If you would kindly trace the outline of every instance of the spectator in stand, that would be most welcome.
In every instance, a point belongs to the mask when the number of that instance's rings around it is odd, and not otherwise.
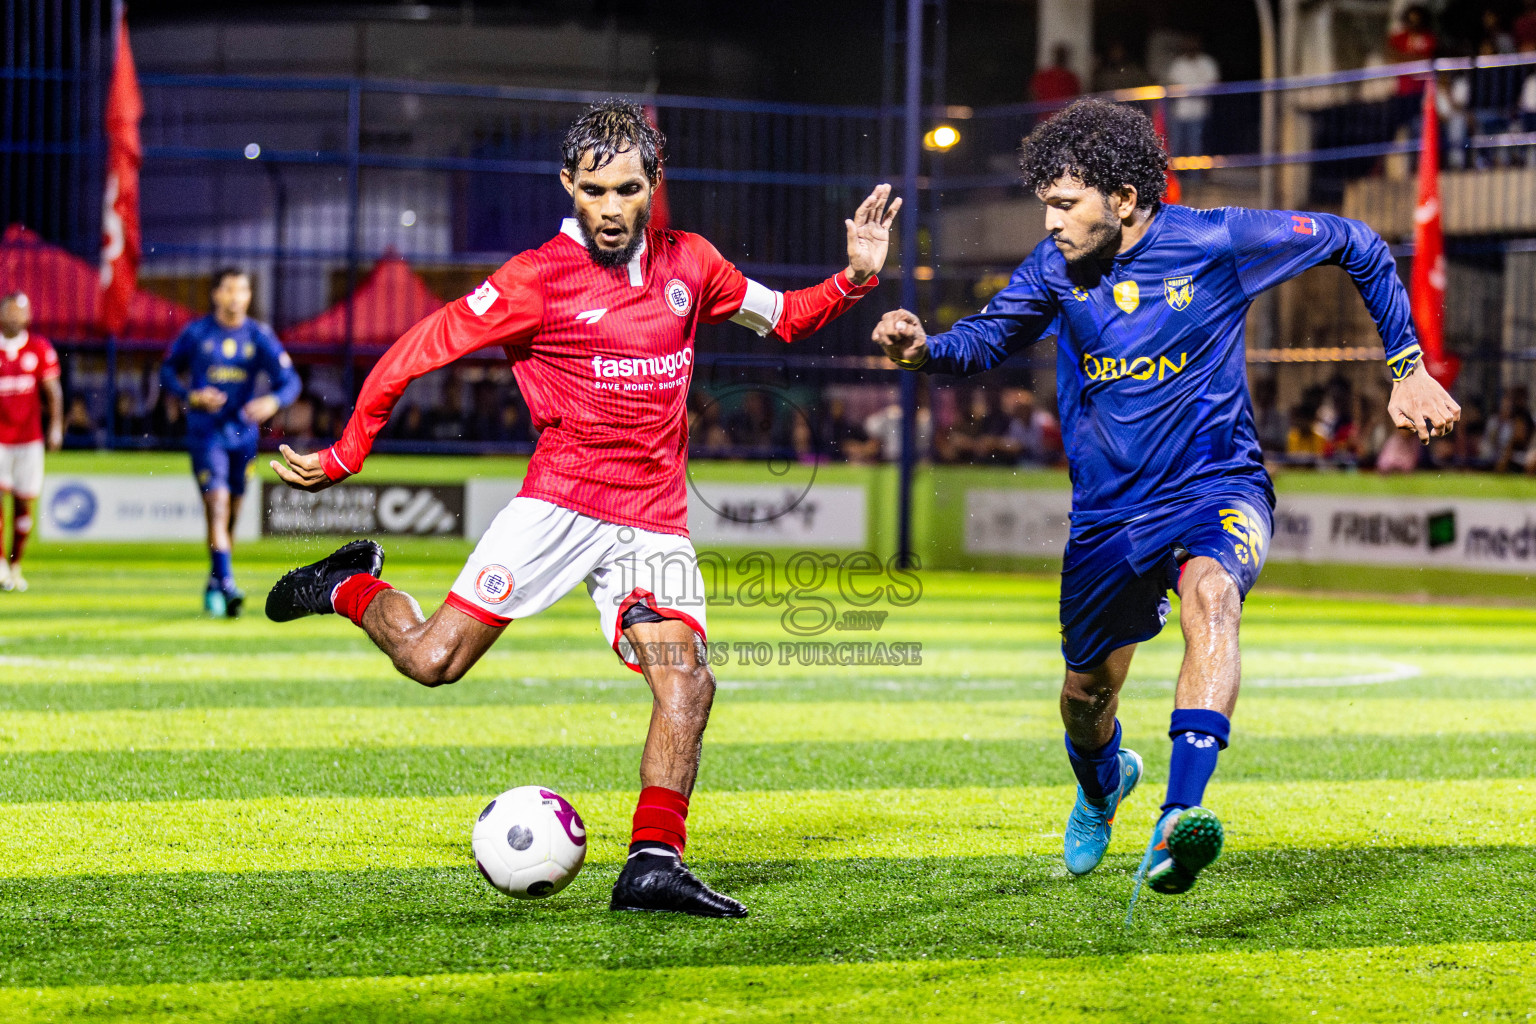
[[[1482,35],[1479,45],[1479,54],[1507,54],[1514,53],[1516,49],[1515,37],[1505,27],[1503,18],[1497,9],[1485,6],[1480,17]]]
[[[1411,433],[1395,429],[1385,441],[1376,461],[1376,468],[1382,475],[1412,472],[1418,465],[1421,455],[1422,444]]]
[[[1412,60],[1427,60],[1434,55],[1439,44],[1430,25],[1430,10],[1419,2],[1402,12],[1402,22],[1387,38],[1387,63],[1399,64]],[[1392,105],[1392,129],[1394,133],[1405,124],[1416,139],[1422,127],[1419,121],[1419,99],[1424,93],[1424,79],[1415,75],[1401,75],[1398,79],[1398,95]]]
[[[866,418],[864,428],[867,435],[878,443],[881,456],[885,461],[897,461],[901,456],[901,406],[899,401],[893,401],[885,407]],[[918,461],[926,458],[933,445],[933,428],[929,389],[923,386],[925,382],[919,381],[917,396],[917,412],[914,426],[915,456]]]
[[[273,433],[275,437],[290,445],[303,447],[306,451],[316,446],[315,417],[315,404],[307,395],[301,395],[273,421]]]
[[[509,396],[498,408],[498,417],[490,433],[486,439],[500,443],[511,443],[524,444],[531,443],[532,437],[529,427],[529,418],[524,409],[520,399],[515,396]]]
[[[1094,90],[1099,92],[1138,88],[1153,84],[1144,67],[1129,57],[1125,44],[1120,39],[1113,39],[1107,45],[1101,62],[1095,74],[1093,82]]]
[[[987,462],[997,449],[997,444],[1005,433],[993,419],[987,392],[981,388],[970,392],[956,421],[941,433],[935,442],[935,452],[940,461],[948,463]]]
[[[161,390],[150,417],[150,433],[163,442],[182,438],[186,431],[186,419],[181,402],[169,391]]]
[[[1387,58],[1390,63],[1398,63],[1430,59],[1436,54],[1437,40],[1431,26],[1430,12],[1424,5],[1416,4],[1407,8],[1403,13],[1400,26],[1389,35],[1387,41]],[[1417,97],[1422,94],[1424,87],[1423,79],[1406,75],[1398,78],[1397,91],[1399,97]],[[1413,110],[1412,105],[1407,105],[1410,116]]]
[[[1472,73],[1471,105],[1474,130],[1480,135],[1498,134],[1510,130],[1519,124],[1520,76],[1523,69],[1514,67],[1476,68]],[[1492,149],[1478,149],[1475,154],[1476,167],[1486,167],[1491,165],[1508,166],[1510,151],[1508,147],[1497,147]],[[1479,56],[1492,56],[1496,54],[1493,41],[1485,38],[1479,46]]]
[[[833,459],[841,459],[862,465],[879,459],[879,444],[871,439],[862,426],[848,415],[846,403],[841,397],[832,397],[827,403],[819,425],[819,440],[825,453]]]
[[[419,405],[412,404],[404,409],[391,418],[387,430],[389,436],[395,439],[407,441],[420,441],[430,438],[430,431],[424,415]]]
[[[1004,438],[1000,448],[1007,460],[1036,464],[1051,464],[1060,453],[1060,432],[1054,416],[1036,407],[1034,394],[1028,388],[1007,388],[1002,394],[1001,411],[1006,423]]]
[[[139,437],[145,434],[145,421],[139,410],[138,403],[128,390],[120,390],[116,397],[113,429],[117,435],[125,437]]]
[[[1463,409],[1463,416],[1453,436],[1457,440],[1456,461],[1458,465],[1470,468],[1478,468],[1478,457],[1487,427],[1487,418],[1480,401],[1474,400],[1466,403]]]
[[[1513,34],[1516,48],[1523,52],[1536,49],[1536,0],[1524,0],[1524,11],[1514,23],[1513,28]]]
[[[1497,417],[1490,422],[1487,436],[1490,443],[1493,468],[1497,473],[1521,469],[1531,470],[1536,462],[1531,450],[1536,449],[1536,424],[1530,411],[1528,390],[1523,386],[1513,386],[1504,392]]]
[[[1387,441],[1395,429],[1386,410],[1386,398],[1378,393],[1364,392],[1356,397],[1356,408],[1351,446],[1356,465],[1369,468],[1375,466]],[[1456,433],[1461,433],[1465,425],[1465,418]]]
[[[737,448],[759,450],[777,449],[787,447],[789,440],[788,424],[781,421],[774,404],[769,401],[766,391],[750,390],[745,393],[740,407],[726,418],[726,432],[731,445]]]
[[[1211,100],[1206,97],[1184,97],[1171,101],[1168,122],[1168,139],[1172,156],[1191,156],[1204,155],[1206,148],[1205,130],[1211,107]],[[1182,42],[1180,54],[1168,65],[1164,83],[1171,86],[1208,86],[1220,82],[1220,72],[1216,60],[1202,50],[1202,39],[1197,35],[1188,35]]]
[[[462,384],[456,375],[450,375],[443,390],[442,398],[430,419],[428,433],[433,440],[446,441],[459,441],[465,439],[469,429],[469,421],[462,404]]]
[[[78,444],[95,444],[98,429],[91,415],[89,406],[84,396],[77,394],[71,397],[65,417],[65,438]]]
[[[1080,94],[1082,90],[1079,78],[1070,68],[1070,47],[1059,43],[1052,50],[1053,63],[1036,71],[1029,82],[1029,97],[1032,101],[1053,103],[1062,105]]]

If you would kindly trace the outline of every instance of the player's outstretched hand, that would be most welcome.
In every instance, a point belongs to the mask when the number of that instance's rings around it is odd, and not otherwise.
[[[1421,364],[1410,374],[1393,385],[1387,410],[1396,426],[1415,433],[1424,444],[1432,438],[1449,434],[1459,419],[1461,408]]]
[[[286,466],[273,459],[269,464],[283,482],[292,488],[312,492],[323,490],[334,482],[327,477],[322,467],[319,453],[300,454],[284,443],[279,449]]]
[[[899,309],[885,313],[873,331],[873,339],[882,349],[887,357],[903,368],[914,369],[926,362],[928,356],[925,332],[918,317],[907,310]]]
[[[891,191],[890,184],[879,184],[857,209],[852,219],[846,219],[848,264],[847,275],[852,284],[862,285],[882,268],[886,260],[892,227],[903,202],[899,197],[887,205]]]

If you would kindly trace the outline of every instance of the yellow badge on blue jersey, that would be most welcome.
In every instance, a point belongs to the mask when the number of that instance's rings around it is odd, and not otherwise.
[[[234,358],[238,351],[238,344],[234,338],[230,337],[226,337],[222,343],[222,352],[225,358]]]
[[[1126,313],[1132,313],[1138,308],[1140,299],[1138,286],[1134,279],[1114,284],[1113,293],[1116,305]]]
[[[1192,276],[1178,276],[1164,279],[1165,298],[1169,306],[1176,311],[1181,311],[1188,307],[1193,297]]]
[[[1088,297],[1086,292],[1082,287],[1078,286],[1072,288],[1071,293],[1076,300],[1081,302],[1086,301]]]

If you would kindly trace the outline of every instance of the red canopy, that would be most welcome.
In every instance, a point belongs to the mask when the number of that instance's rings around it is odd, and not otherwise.
[[[389,346],[418,321],[445,305],[397,253],[386,253],[357,287],[353,296],[353,338],[355,347],[380,349]],[[343,299],[315,317],[284,332],[283,341],[291,349],[329,349],[343,346],[346,338],[347,300]]]
[[[38,332],[55,339],[72,340],[102,338],[100,323],[101,294],[98,268],[58,246],[53,245],[20,224],[12,224],[0,239],[0,294],[23,290],[31,300],[34,324]],[[197,314],[175,302],[141,290],[136,292],[129,307],[129,319],[122,336],[125,341],[165,342],[175,337]]]

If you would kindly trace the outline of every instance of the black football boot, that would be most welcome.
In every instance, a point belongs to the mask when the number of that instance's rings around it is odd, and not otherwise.
[[[670,912],[717,918],[739,918],[747,916],[748,911],[741,903],[711,889],[692,874],[682,862],[679,854],[665,844],[646,843],[633,845],[628,859],[614,888],[610,906],[611,910]]]
[[[276,582],[267,596],[266,615],[273,621],[284,622],[308,615],[334,613],[331,596],[338,584],[357,574],[367,574],[379,578],[384,564],[384,550],[372,540],[355,540],[315,563],[292,570]]]

